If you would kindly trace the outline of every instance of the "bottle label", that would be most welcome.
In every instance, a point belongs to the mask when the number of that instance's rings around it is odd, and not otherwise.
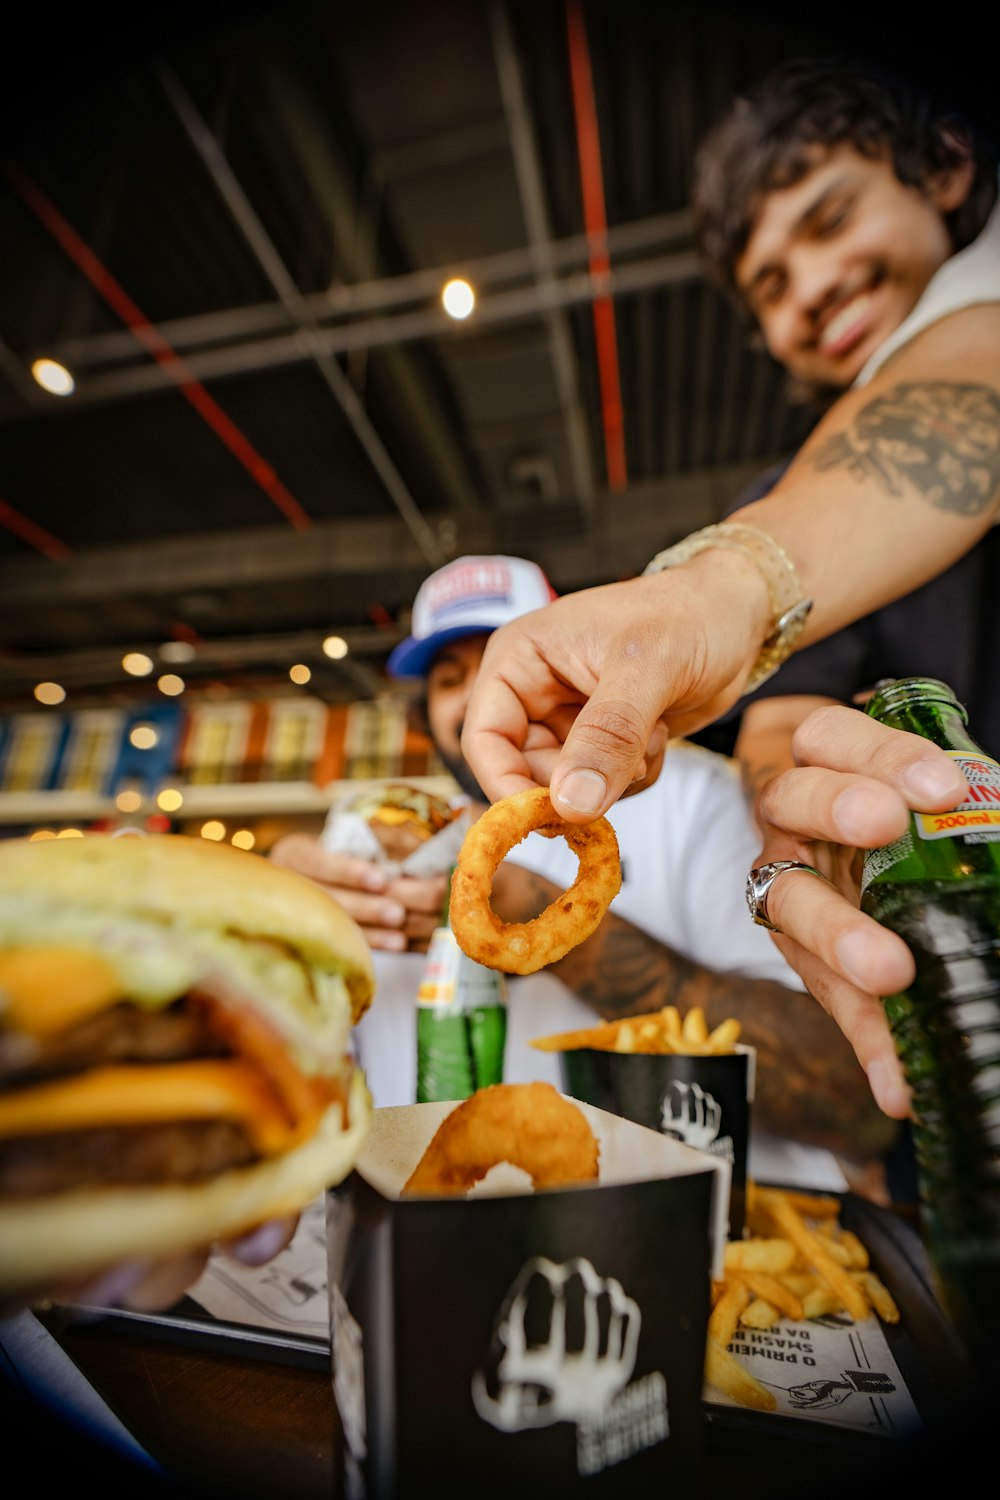
[[[863,894],[872,882],[909,857],[914,851],[914,835],[924,842],[948,838],[959,839],[966,845],[1000,841],[1000,764],[984,754],[965,751],[945,750],[958,763],[970,786],[969,796],[954,809],[941,813],[915,812],[909,830],[899,839],[884,847],[866,851],[860,888]]]
[[[957,762],[970,785],[969,795],[955,809],[940,813],[914,813],[915,830],[920,839],[929,840],[953,837],[964,837],[966,842],[984,842],[1000,839],[1000,764],[984,754],[964,751],[948,750],[947,754]]]
[[[502,974],[472,961],[464,954],[450,928],[442,927],[434,932],[429,947],[423,976],[417,992],[417,1006],[442,1010],[453,1009],[460,1012],[480,1007],[506,1004],[506,986]]]
[[[448,1008],[453,1005],[458,992],[458,981],[463,954],[451,930],[447,928],[438,928],[433,934],[429,947],[423,976],[417,994],[417,1006]]]

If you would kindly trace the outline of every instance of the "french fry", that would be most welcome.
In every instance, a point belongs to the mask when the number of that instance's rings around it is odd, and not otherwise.
[[[742,1326],[749,1328],[762,1330],[772,1327],[779,1319],[781,1315],[777,1307],[760,1297],[755,1297],[748,1304],[741,1314],[739,1321]]]
[[[900,1311],[890,1292],[875,1272],[867,1269],[853,1273],[864,1288],[878,1316],[888,1323],[898,1323],[900,1319]]]
[[[699,1006],[692,1006],[684,1017],[682,1025],[682,1035],[684,1042],[689,1043],[704,1044],[708,1038],[708,1028],[703,1009]]]
[[[662,1008],[660,1015],[662,1019],[665,1036],[672,1047],[682,1040],[682,1028],[679,1010],[671,1004]]]
[[[532,1039],[531,1045],[542,1051],[556,1052],[583,1049],[608,1050],[626,1054],[637,1052],[656,1054],[679,1052],[700,1055],[720,1055],[733,1052],[741,1030],[740,1023],[734,1018],[728,1018],[709,1032],[703,1009],[693,1006],[682,1019],[676,1006],[669,1005],[656,1012],[624,1017],[589,1028]]]
[[[796,1257],[796,1246],[790,1239],[752,1237],[748,1239],[726,1243],[723,1262],[727,1271],[757,1271],[774,1274],[790,1270]]]
[[[635,1043],[636,1039],[634,1029],[629,1023],[622,1023],[614,1040],[613,1051],[623,1053],[631,1053],[636,1050]]]
[[[708,1324],[708,1333],[723,1349],[729,1344],[744,1310],[750,1301],[752,1296],[749,1286],[741,1280],[727,1281],[722,1294],[711,1311]]]
[[[765,1300],[785,1316],[793,1320],[800,1320],[804,1315],[802,1299],[781,1280],[765,1273],[750,1271],[743,1271],[735,1274],[744,1281],[757,1298]]]
[[[733,1051],[741,1033],[741,1026],[739,1021],[734,1018],[727,1018],[712,1030],[706,1040],[706,1046],[709,1054],[720,1054],[729,1053]]]
[[[777,1278],[786,1289],[801,1299],[821,1285],[820,1280],[813,1271],[789,1271],[783,1273]]]
[[[838,1313],[844,1309],[844,1303],[840,1295],[829,1286],[819,1285],[807,1294],[803,1299],[804,1314],[806,1319],[819,1318],[829,1314]]]
[[[854,1269],[867,1269],[869,1265],[869,1256],[866,1248],[858,1236],[852,1230],[844,1229],[840,1231],[839,1243],[848,1250],[850,1257],[848,1264]]]
[[[712,1388],[730,1397],[744,1406],[763,1411],[774,1411],[778,1405],[775,1396],[757,1381],[726,1348],[722,1347],[710,1335],[706,1345],[705,1379]]]
[[[865,1292],[827,1248],[822,1238],[809,1228],[795,1206],[782,1195],[772,1190],[760,1189],[758,1195],[762,1206],[817,1272],[840,1297],[849,1315],[856,1321],[864,1321],[870,1314],[870,1304]]]

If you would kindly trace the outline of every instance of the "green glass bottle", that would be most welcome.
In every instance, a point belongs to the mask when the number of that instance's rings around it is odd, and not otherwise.
[[[468,1097],[479,1088],[502,1082],[507,1022],[506,980],[503,974],[474,962],[460,949],[450,926],[450,879],[440,924],[432,936],[417,999],[417,1072],[416,1099],[418,1103],[460,1100]]]
[[[956,759],[971,786],[969,797],[948,814],[913,813],[908,831],[892,845],[865,854],[861,908],[902,937],[914,954],[917,974],[910,988],[883,1001],[912,1095],[922,1228],[940,1299],[975,1364],[992,1358],[1000,1325],[1000,925],[1000,765],[968,735],[966,711],[946,684],[930,678],[907,678],[879,683],[865,711],[882,723],[926,737]]]

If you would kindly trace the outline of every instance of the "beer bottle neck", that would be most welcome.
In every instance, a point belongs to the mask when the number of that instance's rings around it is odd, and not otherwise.
[[[879,683],[865,710],[867,714],[890,727],[917,734],[946,749],[977,751],[981,749],[967,731],[967,712],[946,684],[936,679],[912,677],[900,679],[892,679]]]

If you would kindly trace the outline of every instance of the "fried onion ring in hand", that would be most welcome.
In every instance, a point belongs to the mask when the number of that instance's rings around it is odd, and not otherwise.
[[[498,1084],[484,1087],[459,1104],[445,1117],[403,1188],[402,1194],[463,1194],[499,1163],[509,1163],[530,1175],[535,1188],[549,1188],[597,1180],[600,1146],[583,1112],[550,1084],[537,1082],[525,1084]]]
[[[529,974],[555,962],[592,934],[621,886],[620,856],[615,831],[604,817],[587,824],[569,824],[554,811],[546,788],[532,788],[500,800],[482,814],[467,832],[452,876],[450,919],[455,938],[466,955],[487,967],[515,974]],[[491,907],[492,880],[498,866],[510,850],[533,830],[549,837],[563,836],[579,860],[579,871],[573,884],[532,921],[520,923],[503,923]]]

